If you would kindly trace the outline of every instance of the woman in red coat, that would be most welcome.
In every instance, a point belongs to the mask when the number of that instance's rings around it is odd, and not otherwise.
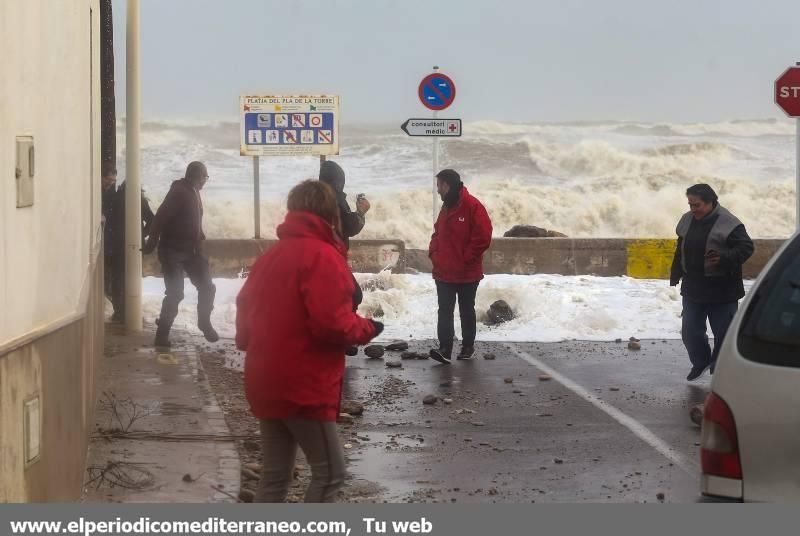
[[[312,472],[312,479],[305,496],[305,502],[332,502],[345,477],[345,461],[336,431],[345,363],[344,351],[348,346],[366,344],[383,330],[383,324],[359,317],[352,309],[353,279],[346,261],[346,248],[337,236],[338,214],[335,192],[321,181],[306,181],[293,188],[288,199],[288,215],[276,231],[280,242],[257,260],[237,298],[236,345],[245,352],[245,391],[252,412],[261,422],[263,469],[256,497],[256,502],[281,502],[285,500],[293,474],[297,445],[304,451]]]

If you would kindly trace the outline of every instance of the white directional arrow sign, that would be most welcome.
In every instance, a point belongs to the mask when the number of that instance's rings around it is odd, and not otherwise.
[[[451,119],[411,118],[401,125],[401,129],[410,136],[435,137],[460,137],[462,133],[461,119]]]

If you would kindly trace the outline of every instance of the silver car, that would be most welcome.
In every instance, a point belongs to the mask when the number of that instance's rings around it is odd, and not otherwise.
[[[740,501],[800,502],[800,234],[796,233],[769,262],[742,303],[729,329],[720,352],[703,416],[701,447],[702,480],[701,489],[703,496]]]

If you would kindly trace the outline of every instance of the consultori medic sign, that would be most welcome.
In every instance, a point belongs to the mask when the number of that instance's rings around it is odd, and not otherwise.
[[[775,102],[789,117],[800,117],[800,67],[791,67],[784,72],[775,82]]]

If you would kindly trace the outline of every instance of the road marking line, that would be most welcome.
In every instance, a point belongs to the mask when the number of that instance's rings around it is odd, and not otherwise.
[[[512,344],[508,346],[517,356],[551,377],[556,381],[605,413],[680,468],[692,475],[696,475],[699,470],[698,464],[672,449],[669,445],[637,420],[588,391],[580,385],[534,357]]]

